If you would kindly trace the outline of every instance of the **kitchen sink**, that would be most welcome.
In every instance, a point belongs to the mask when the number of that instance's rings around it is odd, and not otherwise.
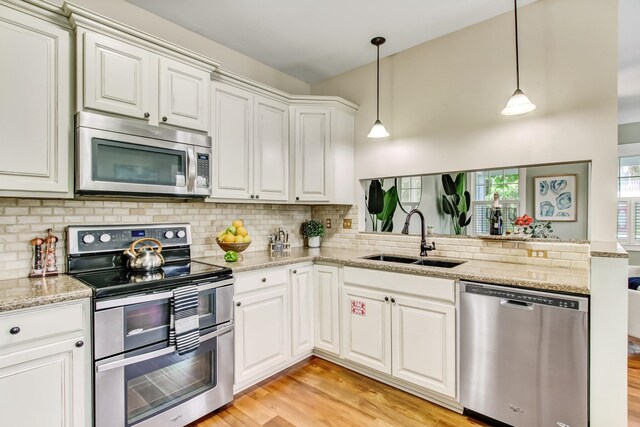
[[[391,255],[381,254],[371,256],[363,257],[363,259],[385,262],[391,262],[415,265],[419,265],[446,268],[452,268],[467,262],[465,261],[459,261],[436,259],[430,259],[424,258],[420,259]]]

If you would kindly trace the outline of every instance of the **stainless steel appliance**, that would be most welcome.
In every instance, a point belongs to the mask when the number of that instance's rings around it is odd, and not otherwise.
[[[151,426],[183,426],[230,402],[233,396],[233,277],[230,269],[196,262],[190,259],[191,230],[189,224],[163,224],[159,225],[105,226],[68,226],[68,272],[93,288],[93,318],[94,410],[96,427]],[[196,351],[181,356],[169,342],[172,290],[189,285],[197,285],[200,344]],[[143,237],[157,239],[162,245],[165,262],[162,268],[138,273],[127,267],[128,256],[122,253],[132,242]]]
[[[498,421],[519,427],[551,426],[556,427],[586,427],[588,423],[588,298],[461,281],[460,287],[460,372],[461,402],[467,412],[484,415]]]
[[[211,138],[203,134],[153,126],[139,122],[86,112],[78,112],[75,118],[76,140],[76,193],[83,195],[137,195],[182,197],[187,198],[209,196],[211,187]]]

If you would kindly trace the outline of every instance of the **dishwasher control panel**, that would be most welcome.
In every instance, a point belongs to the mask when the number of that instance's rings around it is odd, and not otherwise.
[[[580,310],[580,301],[569,297],[557,297],[547,293],[540,295],[508,290],[503,288],[499,289],[484,286],[476,284],[467,284],[464,285],[467,293],[494,297],[523,303],[523,305],[536,304],[544,305],[576,310]]]

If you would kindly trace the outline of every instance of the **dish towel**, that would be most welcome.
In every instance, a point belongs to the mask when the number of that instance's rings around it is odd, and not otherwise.
[[[198,286],[186,286],[174,290],[171,302],[171,313],[170,324],[169,345],[175,345],[179,356],[193,351],[198,349],[200,340],[198,308]]]

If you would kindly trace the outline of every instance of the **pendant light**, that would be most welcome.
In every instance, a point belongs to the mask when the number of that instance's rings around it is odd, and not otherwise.
[[[380,45],[385,43],[386,39],[382,37],[376,37],[371,40],[371,43],[377,47],[377,100],[376,98],[377,105],[377,109],[376,120],[371,130],[367,136],[370,138],[381,138],[390,136],[389,134],[379,119],[379,100],[380,82],[379,75],[380,57],[379,53],[380,49]]]
[[[534,110],[536,107],[522,91],[520,88],[519,71],[519,60],[518,37],[517,0],[514,0],[515,33],[516,61],[516,69],[517,87],[511,98],[508,101],[506,107],[500,112],[504,115],[517,115],[527,113]]]

